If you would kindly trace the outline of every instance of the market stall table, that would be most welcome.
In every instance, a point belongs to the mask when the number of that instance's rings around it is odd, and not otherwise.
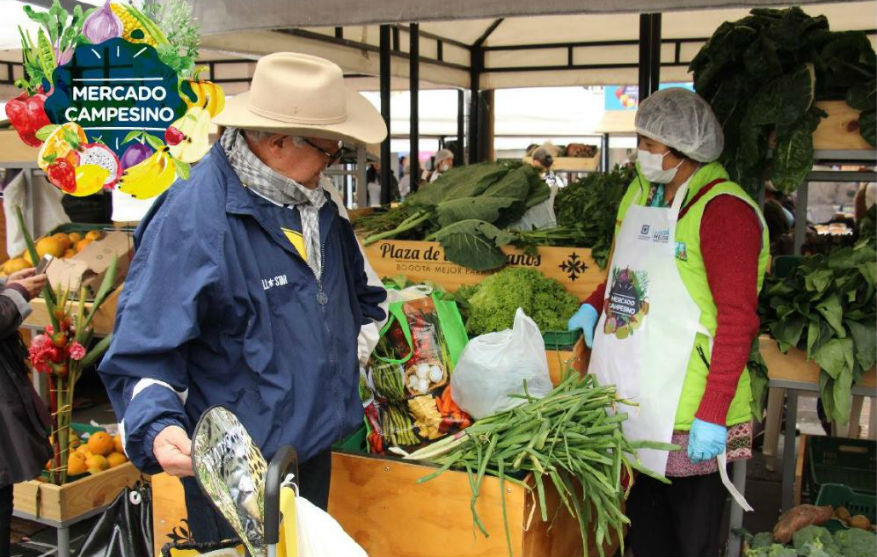
[[[774,339],[763,335],[759,340],[760,350],[768,369],[770,389],[785,389],[788,397],[783,452],[783,465],[782,506],[783,510],[790,509],[794,504],[795,474],[795,442],[798,396],[800,392],[819,393],[819,376],[820,370],[817,364],[807,360],[805,352],[792,348],[786,355],[780,352]],[[874,368],[865,373],[861,382],[852,389],[853,396],[867,396],[872,398],[872,406],[877,395],[877,378]],[[766,431],[766,445],[768,436]]]

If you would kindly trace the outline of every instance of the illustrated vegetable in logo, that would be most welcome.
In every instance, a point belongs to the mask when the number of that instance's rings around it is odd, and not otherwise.
[[[15,82],[24,92],[5,106],[10,121],[24,143],[40,148],[37,162],[54,185],[70,195],[85,196],[114,187],[139,199],[158,196],[178,178],[188,179],[190,164],[199,161],[209,149],[210,121],[225,107],[222,88],[197,76],[205,68],[195,68],[200,36],[187,0],[147,1],[142,10],[132,5],[108,2],[84,13],[79,5],[70,13],[56,0],[48,11],[43,12],[24,5],[27,17],[40,24],[36,39],[20,28],[25,76]]]

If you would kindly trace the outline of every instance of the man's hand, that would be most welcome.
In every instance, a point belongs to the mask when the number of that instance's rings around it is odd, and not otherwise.
[[[7,286],[17,283],[26,289],[30,298],[34,298],[40,293],[47,282],[47,276],[44,274],[34,275],[34,268],[29,268],[17,272],[10,275],[7,281]]]
[[[153,443],[153,452],[156,459],[164,471],[171,475],[180,477],[193,476],[191,457],[191,441],[185,431],[180,426],[168,426],[159,432]]]

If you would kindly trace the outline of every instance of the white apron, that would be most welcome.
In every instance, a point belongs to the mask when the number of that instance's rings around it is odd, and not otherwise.
[[[634,407],[620,405],[619,410],[629,413],[622,429],[628,439],[671,442],[676,413],[697,331],[706,334],[712,347],[712,337],[699,321],[700,311],[682,280],[677,267],[675,232],[679,211],[688,190],[687,182],[677,191],[671,208],[630,205],[615,241],[615,250],[609,272],[604,309],[595,331],[589,370],[603,384],[616,384],[619,397],[639,403]],[[639,449],[638,454],[645,468],[664,475],[669,452],[651,449]],[[724,452],[717,457],[722,482],[738,504],[748,511],[752,509],[730,481],[726,471],[726,456]]]
[[[672,206],[667,208],[632,205],[628,210],[616,239],[615,250],[609,272],[604,309],[596,328],[589,370],[603,384],[616,384],[619,397],[640,403],[638,407],[621,406],[619,411],[626,411],[630,417],[622,424],[627,439],[670,442],[684,380],[699,324],[700,311],[681,279],[675,259],[675,229],[680,208],[688,189],[687,182],[677,191]],[[659,474],[665,474],[668,452],[643,448],[638,453],[644,465]]]

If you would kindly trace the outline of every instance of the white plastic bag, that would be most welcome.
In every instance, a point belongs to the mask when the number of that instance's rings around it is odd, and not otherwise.
[[[367,553],[348,535],[334,518],[302,497],[296,497],[296,531],[299,553],[299,557],[367,557]]]
[[[527,392],[534,397],[542,397],[552,389],[543,339],[537,324],[518,307],[515,317],[513,329],[482,335],[471,340],[464,349],[451,377],[451,396],[460,407],[476,419],[482,418],[518,405],[524,402],[521,398],[510,398],[509,394],[524,394],[524,380],[527,384]]]

